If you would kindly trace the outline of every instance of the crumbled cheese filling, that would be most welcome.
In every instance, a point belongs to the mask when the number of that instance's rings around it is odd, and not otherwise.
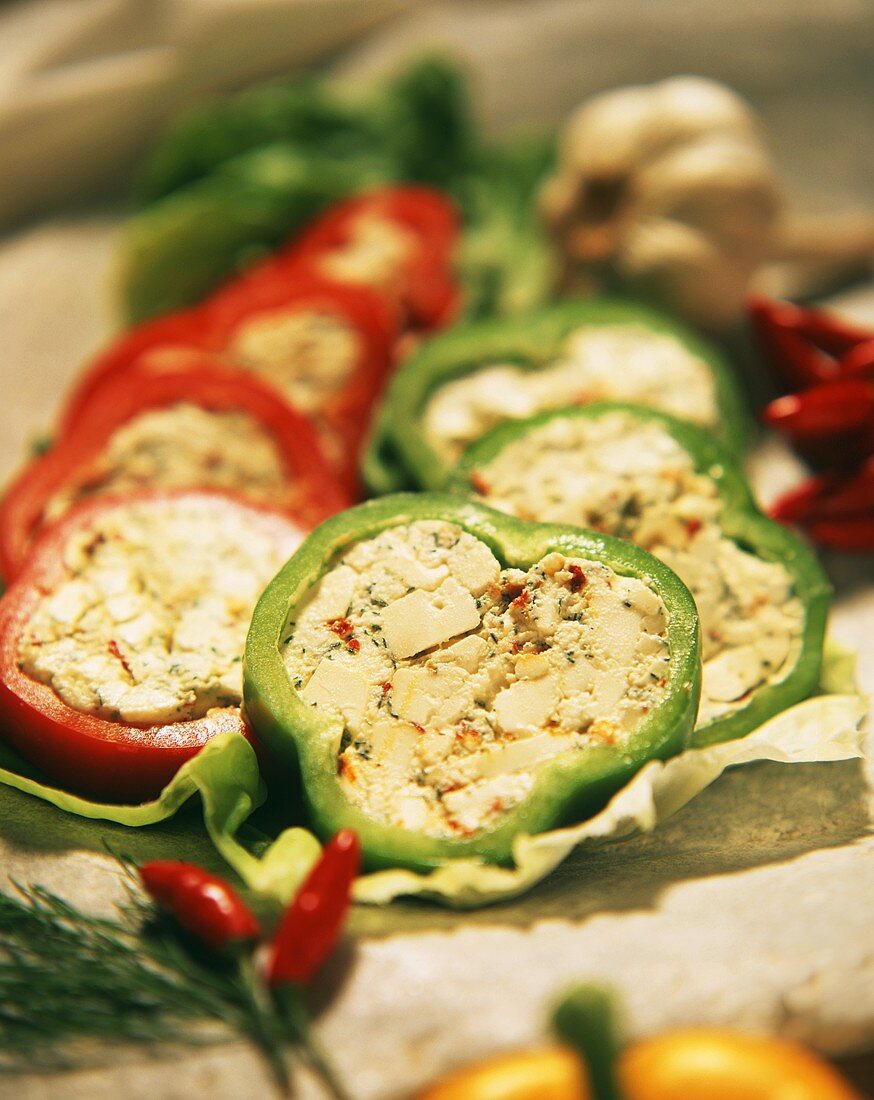
[[[293,525],[278,525],[275,517],[224,500],[185,495],[177,499],[133,502],[101,513],[87,529],[74,533],[64,551],[64,576],[40,598],[19,643],[18,664],[29,677],[51,686],[63,701],[78,711],[129,724],[153,725],[198,718],[215,709],[241,705],[241,660],[249,622],[260,591],[301,541]]]
[[[310,594],[284,640],[284,661],[293,684],[310,705],[342,717],[345,729],[338,760],[340,781],[348,800],[374,819],[440,836],[468,836],[491,825],[528,795],[544,762],[589,745],[622,743],[666,695],[670,660],[666,610],[660,598],[640,580],[620,576],[603,564],[552,553],[527,570],[503,569],[487,544],[445,521],[419,521],[387,530],[343,553]]]
[[[414,234],[393,220],[366,213],[353,220],[348,227],[348,237],[342,244],[324,254],[319,265],[324,274],[339,281],[386,288],[392,290],[396,289],[403,276],[403,266],[414,252],[417,243]]]
[[[242,491],[247,497],[261,501],[280,501],[288,491],[288,476],[275,442],[251,415],[240,411],[214,411],[185,401],[139,414],[117,429],[110,437],[97,460],[49,500],[43,515],[46,521],[56,520],[78,501],[90,496],[129,492],[141,488],[216,488]]]
[[[428,443],[445,462],[454,463],[466,447],[502,421],[526,418],[546,409],[605,400],[621,400],[652,407],[706,427],[716,424],[718,416],[716,393],[711,370],[705,362],[695,357],[674,337],[635,325],[582,327],[568,337],[557,361],[533,370],[510,364],[487,365],[437,389],[426,404],[423,417],[423,432]]]
[[[308,413],[318,413],[334,393],[342,388],[354,370],[360,352],[359,337],[351,326],[331,314],[314,311],[277,309],[259,313],[238,327],[228,351],[239,365],[263,377],[282,391],[295,406]]]
[[[660,424],[642,422],[618,410],[598,418],[558,417],[512,442],[473,475],[472,484],[487,504],[522,518],[588,527],[631,540],[659,558],[678,574],[694,596],[700,614],[704,662],[699,727],[745,707],[755,689],[786,678],[799,655],[805,610],[794,592],[792,576],[783,565],[761,559],[724,535],[720,527],[721,502],[713,479],[696,472],[691,457]]]

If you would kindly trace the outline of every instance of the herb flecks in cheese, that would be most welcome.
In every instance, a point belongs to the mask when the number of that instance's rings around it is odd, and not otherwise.
[[[416,239],[413,234],[395,221],[368,213],[358,217],[349,225],[347,239],[340,245],[324,254],[319,265],[322,273],[339,281],[383,287],[390,290],[396,289],[403,276],[403,267],[416,247]]]
[[[259,313],[242,324],[237,331],[229,351],[239,365],[261,376],[281,390],[295,406],[308,413],[318,413],[335,393],[342,388],[354,370],[360,352],[359,338],[352,327],[331,314],[314,311],[278,309]]]
[[[307,703],[343,717],[345,732],[339,755],[339,777],[349,801],[375,819],[437,835],[465,837],[494,824],[532,789],[539,767],[556,756],[594,744],[620,744],[666,695],[669,666],[666,613],[662,600],[640,580],[620,576],[601,563],[551,553],[526,571],[503,568],[487,545],[455,525],[441,521],[420,521],[388,530],[345,551],[315,587],[288,632],[283,658],[292,682]]]
[[[51,686],[64,702],[81,712],[134,725],[163,724],[202,717],[214,708],[238,707],[241,701],[241,659],[252,610],[263,587],[301,541],[292,525],[277,527],[276,517],[236,506],[223,499],[185,495],[176,499],[131,502],[100,514],[86,530],[74,533],[64,551],[65,575],[38,603],[19,644],[19,665],[28,676]]]
[[[216,411],[185,401],[159,409],[148,410],[132,418],[112,434],[98,459],[49,501],[44,514],[47,521],[56,519],[81,499],[97,495],[122,494],[142,488],[216,488],[240,491],[253,500],[281,502],[289,487],[289,478],[274,440],[250,415],[241,411]]]
[[[426,440],[442,459],[453,463],[469,444],[503,421],[526,418],[546,409],[605,400],[628,401],[654,408],[704,426],[715,425],[718,416],[715,386],[710,368],[672,336],[635,325],[585,326],[569,336],[557,361],[531,370],[509,364],[486,366],[437,389],[424,409],[423,429]]]
[[[714,480],[696,471],[689,455],[660,424],[644,422],[618,411],[597,418],[557,417],[507,445],[491,462],[479,467],[471,481],[487,504],[522,518],[588,527],[634,541],[673,568],[693,594],[700,613],[704,661],[699,727],[744,707],[757,687],[780,681],[790,672],[799,651],[804,625],[804,609],[794,592],[791,574],[782,564],[763,560],[728,538],[720,528],[721,503]]]

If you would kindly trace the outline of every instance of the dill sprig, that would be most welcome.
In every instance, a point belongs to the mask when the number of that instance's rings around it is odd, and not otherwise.
[[[253,986],[235,963],[202,954],[196,944],[190,943],[153,908],[132,895],[131,906],[119,908],[118,920],[87,914],[43,887],[16,885],[17,896],[0,892],[0,1072],[49,1071],[82,1061],[82,1046],[90,1040],[201,1045],[226,1040],[230,1031],[247,1036],[266,1055],[281,1086],[288,1082],[282,1044],[287,1032],[270,1001],[253,995]]]

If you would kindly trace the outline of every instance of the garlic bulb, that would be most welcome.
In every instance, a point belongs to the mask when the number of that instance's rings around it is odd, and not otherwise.
[[[540,193],[540,212],[559,250],[565,290],[586,280],[617,282],[656,299],[694,323],[713,330],[726,327],[742,313],[743,300],[753,274],[771,254],[782,200],[774,168],[752,109],[732,91],[715,82],[697,77],[679,77],[651,86],[628,87],[598,95],[581,106],[569,120],[560,139],[558,167]]]

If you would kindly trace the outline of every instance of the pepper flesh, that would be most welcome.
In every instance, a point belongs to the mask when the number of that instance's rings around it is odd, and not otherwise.
[[[256,917],[243,900],[227,882],[194,864],[177,861],[150,861],[139,867],[139,874],[146,891],[172,915],[182,928],[217,952],[256,941],[260,935],[260,926]]]

